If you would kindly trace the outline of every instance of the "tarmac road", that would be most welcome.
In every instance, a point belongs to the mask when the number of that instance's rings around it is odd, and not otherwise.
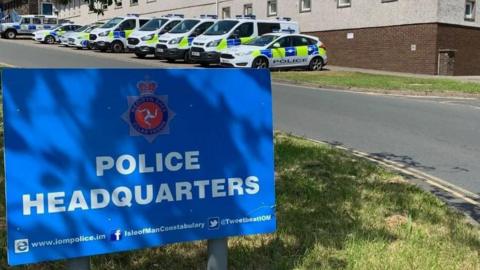
[[[480,101],[475,99],[400,97],[373,94],[369,95],[354,92],[293,86],[273,83],[275,114],[275,125],[277,129],[294,134],[324,141],[354,149],[382,158],[395,161],[437,177],[480,196]],[[35,44],[32,40],[0,40],[0,62],[23,67],[161,67],[178,68],[193,65],[170,64],[156,60],[141,60],[130,54],[121,54],[101,53],[39,44]]]

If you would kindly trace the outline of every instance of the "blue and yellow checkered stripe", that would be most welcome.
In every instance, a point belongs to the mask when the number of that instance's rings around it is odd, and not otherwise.
[[[253,53],[256,55],[263,55],[269,58],[276,58],[293,57],[297,56],[300,57],[305,57],[313,55],[320,55],[322,56],[326,54],[325,50],[322,48],[320,48],[316,45],[311,45],[307,46],[292,47],[272,49],[261,50]]]

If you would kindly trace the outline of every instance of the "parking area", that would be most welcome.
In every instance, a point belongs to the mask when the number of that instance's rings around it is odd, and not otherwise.
[[[193,64],[186,64],[179,61],[175,63],[171,63],[150,57],[143,59],[139,59],[132,53],[104,53],[92,50],[81,50],[74,48],[57,45],[49,45],[33,41],[30,37],[23,37],[12,40],[6,39],[0,39],[0,63],[15,66],[42,67],[131,67],[140,67],[185,68],[196,68],[200,66]]]

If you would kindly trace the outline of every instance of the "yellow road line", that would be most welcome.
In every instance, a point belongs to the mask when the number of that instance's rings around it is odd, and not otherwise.
[[[409,167],[403,164],[390,160],[377,157],[372,157],[370,154],[340,146],[329,144],[329,143],[313,139],[303,138],[312,142],[330,146],[334,148],[349,152],[358,157],[364,158],[368,160],[405,174],[416,178],[422,180],[427,183],[431,185],[439,188],[449,193],[462,200],[478,207],[480,207],[480,196],[464,189],[439,178]]]

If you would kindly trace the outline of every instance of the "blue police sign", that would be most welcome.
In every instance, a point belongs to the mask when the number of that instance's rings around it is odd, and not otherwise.
[[[270,80],[268,71],[250,70],[172,70],[144,69],[68,70],[8,69],[3,71],[8,252],[9,264],[14,265],[124,251],[178,242],[274,232],[276,226],[275,215],[272,115]]]

